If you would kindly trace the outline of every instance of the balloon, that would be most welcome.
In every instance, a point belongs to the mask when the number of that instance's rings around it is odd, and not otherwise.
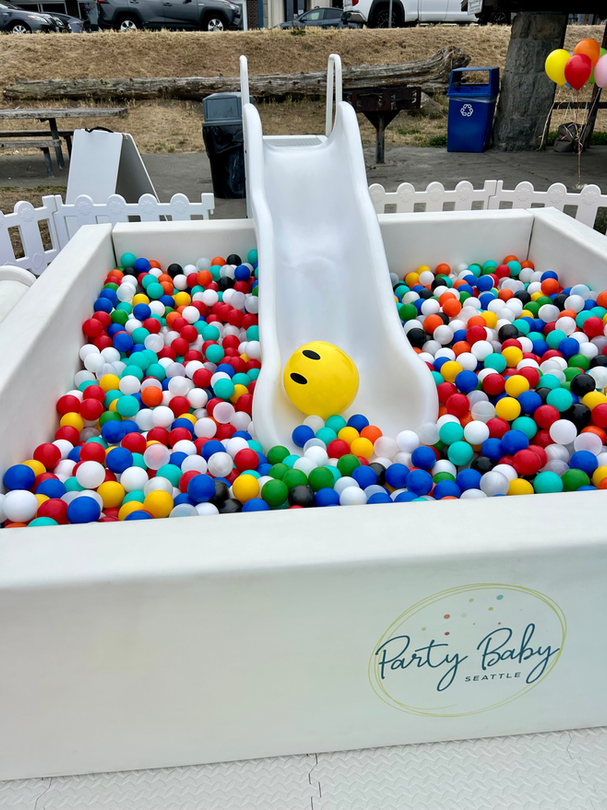
[[[595,81],[597,86],[601,88],[607,87],[607,54],[605,54],[598,61],[594,71],[595,75]]]
[[[573,53],[574,55],[580,54],[587,55],[594,67],[600,58],[600,45],[594,40],[589,38],[580,41],[575,47]]]
[[[545,63],[545,71],[550,79],[557,84],[563,86],[566,82],[564,70],[567,63],[571,57],[568,51],[562,49],[558,49],[551,52],[548,56]]]
[[[592,72],[592,63],[589,57],[584,54],[573,54],[567,63],[564,70],[566,80],[572,88],[579,90],[589,79]]]

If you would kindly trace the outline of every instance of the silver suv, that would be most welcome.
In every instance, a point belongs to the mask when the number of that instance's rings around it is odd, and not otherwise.
[[[99,11],[99,26],[103,28],[112,28],[119,31],[127,31],[142,28],[164,28],[201,29],[207,31],[221,31],[229,29],[239,29],[242,23],[240,6],[227,0],[97,0]]]

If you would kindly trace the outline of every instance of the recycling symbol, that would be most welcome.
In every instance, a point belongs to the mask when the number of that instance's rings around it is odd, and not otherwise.
[[[468,103],[465,103],[461,108],[460,112],[463,117],[469,117],[473,115],[474,110],[472,105]]]

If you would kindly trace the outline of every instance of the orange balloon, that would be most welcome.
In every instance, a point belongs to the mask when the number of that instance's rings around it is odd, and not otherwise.
[[[594,68],[600,57],[600,46],[595,40],[588,38],[580,41],[575,47],[573,51],[573,55],[580,54],[586,55],[591,61]]]

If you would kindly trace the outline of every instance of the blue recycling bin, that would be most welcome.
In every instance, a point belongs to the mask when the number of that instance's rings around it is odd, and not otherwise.
[[[499,91],[499,68],[455,68],[451,73],[448,95],[449,105],[447,150],[455,152],[482,152],[488,147],[497,96]],[[481,71],[489,74],[488,84],[471,83],[468,76],[466,82],[462,83],[463,75]]]

